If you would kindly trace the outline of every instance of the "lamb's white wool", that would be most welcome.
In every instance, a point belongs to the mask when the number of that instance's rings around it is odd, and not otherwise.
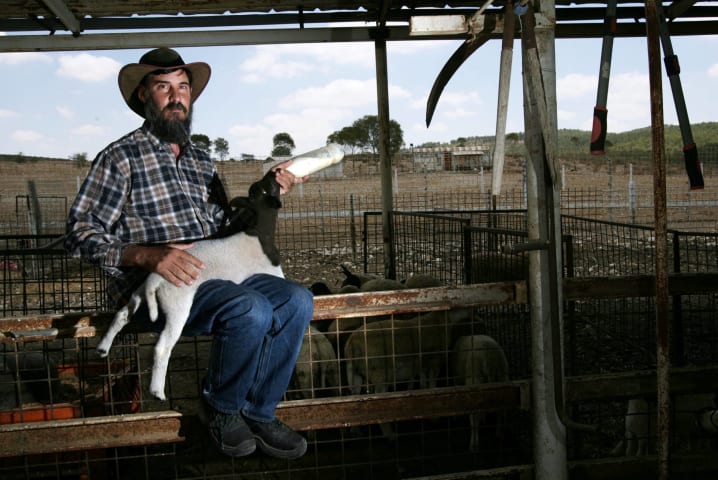
[[[200,285],[209,279],[221,279],[240,283],[255,274],[265,273],[283,277],[283,273],[277,259],[270,259],[265,252],[268,245],[263,246],[259,236],[242,231],[227,237],[197,241],[189,251],[205,264],[205,268],[199,271],[199,278],[191,285],[175,286],[156,273],[151,273],[144,282],[132,295],[128,303],[116,313],[108,330],[99,343],[96,350],[101,357],[106,357],[109,353],[114,338],[128,322],[143,302],[147,303],[151,320],[156,322],[160,307],[165,314],[166,322],[155,346],[155,356],[149,393],[162,400],[166,398],[164,392],[166,373],[171,352],[181,335],[184,326],[188,318],[195,292]],[[276,210],[279,206],[279,187],[271,172],[259,182],[270,182],[265,187],[254,189],[256,195],[263,195],[276,198],[275,202],[266,202],[261,199],[251,199],[251,207],[256,210],[256,229],[261,229],[270,236],[264,240],[273,244],[273,235],[276,219]]]

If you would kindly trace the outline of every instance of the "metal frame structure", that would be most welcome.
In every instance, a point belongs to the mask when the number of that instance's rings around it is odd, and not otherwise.
[[[470,18],[484,2],[459,0],[448,3],[428,0],[369,1],[365,2],[339,1],[270,2],[225,0],[212,2],[197,1],[167,2],[159,0],[118,2],[114,0],[83,1],[79,0],[6,0],[0,11],[0,30],[9,34],[0,38],[0,52],[125,49],[130,48],[150,48],[158,45],[197,46],[372,41],[377,37],[377,27],[383,28],[383,35],[388,41],[467,38],[468,33],[432,36],[410,36],[410,17],[419,14],[423,16],[463,15]],[[555,38],[601,38],[604,33],[603,21],[606,9],[588,0],[558,0],[556,4]],[[664,7],[671,35],[712,35],[718,33],[718,6],[708,0],[677,0]],[[617,10],[616,36],[645,36],[645,10],[642,2],[620,1]],[[498,0],[485,10],[486,15],[499,12],[507,2]],[[500,40],[502,32],[496,32],[493,37]]]
[[[382,183],[382,221],[385,258],[385,276],[395,278],[390,212],[392,207],[391,162],[388,145],[389,112],[386,41],[440,37],[410,36],[411,15],[463,15],[469,19],[481,7],[486,15],[498,14],[508,2],[499,2],[487,9],[488,2],[455,1],[450,4],[432,1],[307,1],[297,8],[296,2],[222,1],[209,2],[145,0],[140,2],[62,0],[6,1],[0,19],[0,30],[13,33],[0,38],[0,52],[145,48],[163,45],[184,46],[371,41],[375,44],[378,113],[380,136],[379,154]],[[523,246],[529,253],[528,300],[531,306],[531,356],[533,369],[531,409],[533,413],[534,479],[561,480],[568,478],[566,455],[566,428],[578,426],[566,415],[561,341],[563,289],[561,284],[559,180],[556,168],[556,104],[554,46],[556,38],[603,36],[605,8],[588,8],[588,1],[550,0],[540,3],[541,21],[535,19],[532,2],[522,2],[529,10],[521,29],[524,77],[524,112],[528,160],[528,242]],[[657,51],[656,2],[648,0],[644,3],[622,2],[616,9],[616,18],[634,20],[617,24],[615,36],[646,36],[648,40],[654,136],[656,219],[657,246],[665,236],[665,190],[662,110],[653,112],[660,101],[660,83],[655,81]],[[659,429],[668,439],[668,354],[665,307],[668,299],[667,275],[661,261],[656,261],[656,278]],[[711,1],[700,7],[697,0],[676,0],[665,8],[671,34],[718,34],[718,11]],[[659,478],[666,479],[669,473],[668,444],[659,445]],[[363,22],[364,26],[307,28],[308,24],[334,22]],[[469,39],[473,31],[470,27],[466,32],[452,35],[442,34],[441,38]],[[258,25],[272,26],[267,29],[255,29]],[[664,251],[660,248],[656,255],[663,257]]]

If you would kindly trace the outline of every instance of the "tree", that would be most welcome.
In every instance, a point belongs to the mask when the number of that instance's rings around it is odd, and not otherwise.
[[[211,143],[210,139],[207,135],[203,134],[192,134],[190,137],[191,142],[200,148],[209,151],[211,147]]]
[[[213,145],[216,156],[217,154],[222,162],[226,159],[229,153],[229,146],[227,140],[221,137],[219,137],[214,140]]]
[[[273,138],[273,148],[271,154],[273,157],[282,156],[291,156],[292,152],[295,148],[295,144],[290,134],[285,132],[277,133]]]
[[[353,154],[361,150],[363,145],[367,143],[365,136],[359,127],[353,126],[344,127],[340,130],[336,131],[328,136],[327,141],[329,143],[336,143],[348,147]]]
[[[81,153],[76,153],[71,155],[69,158],[70,160],[75,162],[76,166],[79,168],[83,168],[88,161],[88,157],[86,152],[79,152]]]
[[[377,154],[379,149],[379,123],[377,115],[366,115],[353,123],[350,127],[346,127],[329,135],[328,142],[335,142],[349,147],[353,149],[357,148],[361,151],[370,151],[374,154]],[[392,155],[399,151],[404,145],[403,132],[398,122],[394,120],[390,120],[389,125],[389,150]]]

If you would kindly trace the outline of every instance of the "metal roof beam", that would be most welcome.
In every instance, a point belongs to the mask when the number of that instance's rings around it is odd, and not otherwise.
[[[69,35],[12,35],[0,36],[0,52],[57,51],[76,51],[153,48],[158,46],[187,47],[245,45],[305,43],[354,42],[374,41],[376,27],[334,27],[326,28],[267,29],[247,30],[179,31],[171,31],[132,33],[86,34],[79,37],[73,37]],[[558,24],[556,28],[556,38],[602,38],[604,33],[604,25],[596,23],[575,23],[571,24]],[[671,35],[715,35],[718,30],[718,21],[674,22],[669,25]],[[410,36],[408,26],[389,26],[384,29],[387,41],[426,40],[463,40],[467,35]],[[616,37],[645,37],[645,23],[618,23]],[[497,34],[491,37],[499,39],[502,34]]]
[[[75,37],[79,36],[81,31],[80,24],[78,20],[62,0],[41,0],[53,14],[56,15],[67,29]]]

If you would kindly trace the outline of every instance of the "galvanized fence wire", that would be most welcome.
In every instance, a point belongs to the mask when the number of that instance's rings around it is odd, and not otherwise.
[[[106,306],[104,291],[106,278],[98,268],[68,256],[61,246],[46,246],[59,238],[52,235],[14,235],[0,237],[0,275],[2,279],[2,289],[0,293],[0,309],[3,316],[24,315],[35,313],[55,313],[75,311],[91,311],[102,310]]]
[[[391,423],[399,441],[390,445],[377,426],[364,427],[358,436],[340,429],[314,432],[308,456],[296,463],[277,462],[264,458],[229,463],[212,449],[199,425],[189,425],[192,440],[176,445],[155,445],[0,461],[0,477],[29,478],[39,474],[58,477],[84,471],[101,476],[103,471],[120,478],[224,478],[227,474],[259,479],[269,474],[297,478],[395,478],[531,462],[528,412],[512,412],[510,426],[514,435],[482,444],[481,452],[468,452],[469,423],[466,417]],[[472,195],[397,195],[394,203],[405,205],[391,213],[397,278],[425,272],[450,285],[515,278],[525,269],[525,257],[504,254],[500,247],[526,241],[526,218],[524,209],[476,210],[473,205],[488,205],[486,195]],[[287,276],[309,283],[317,266],[334,273],[342,262],[365,263],[364,271],[383,273],[383,242],[379,199],[367,195],[349,195],[349,201],[285,202],[277,236]],[[99,391],[85,378],[99,378],[107,393],[101,395],[99,414],[118,414],[138,407],[142,412],[167,409],[167,405],[145,396],[154,340],[151,334],[127,334],[118,336],[110,358],[97,366],[93,339],[4,344],[2,355],[5,363],[0,387],[18,390],[18,377],[32,384],[30,375],[9,364],[11,358],[31,358],[39,353],[50,360],[32,373],[41,374],[38,386],[56,396],[53,377],[46,367],[75,362],[89,367],[82,372],[80,401],[84,416],[98,406],[87,399]],[[23,236],[3,237],[3,316],[104,309],[104,277],[99,269],[68,258],[61,248],[32,250],[57,236]],[[566,306],[566,371],[571,375],[620,372],[654,367],[654,306],[650,297],[573,302]],[[562,219],[565,275],[604,276],[651,274],[653,235],[650,228],[566,215]],[[471,322],[463,325],[459,333],[492,335],[506,352],[510,379],[524,379],[530,376],[530,313],[527,305],[477,309]],[[680,330],[681,362],[707,366],[718,361],[716,295],[689,295],[675,300],[674,309],[684,319]],[[168,381],[169,407],[193,416],[197,409],[198,392],[206,362],[210,338],[182,339],[172,356]],[[716,271],[716,234],[670,231],[675,271],[691,272]],[[584,449],[572,452],[573,459],[605,454],[620,436],[625,409],[622,401],[579,407],[577,419],[601,423],[612,434],[599,439],[587,438]],[[316,382],[321,363],[311,366],[310,386],[292,383],[286,399],[315,398],[348,394],[350,387],[345,376],[346,359],[340,354],[335,362],[340,376],[338,392]],[[598,196],[574,197],[579,211],[598,212]],[[387,355],[373,358],[394,372],[402,358]],[[133,382],[117,391],[118,367]],[[392,391],[409,387],[406,383],[387,382],[379,386]],[[455,381],[445,369],[437,379],[439,387]],[[397,326],[385,329],[391,342],[396,342]],[[331,331],[330,322],[315,322],[325,334]],[[439,355],[449,363],[449,340]],[[481,432],[491,438],[494,422],[489,422]],[[376,386],[367,382],[359,386],[364,392],[375,391]],[[337,338],[334,348],[339,351],[346,338]],[[516,203],[525,201],[520,191]],[[22,267],[13,273],[13,263]]]

